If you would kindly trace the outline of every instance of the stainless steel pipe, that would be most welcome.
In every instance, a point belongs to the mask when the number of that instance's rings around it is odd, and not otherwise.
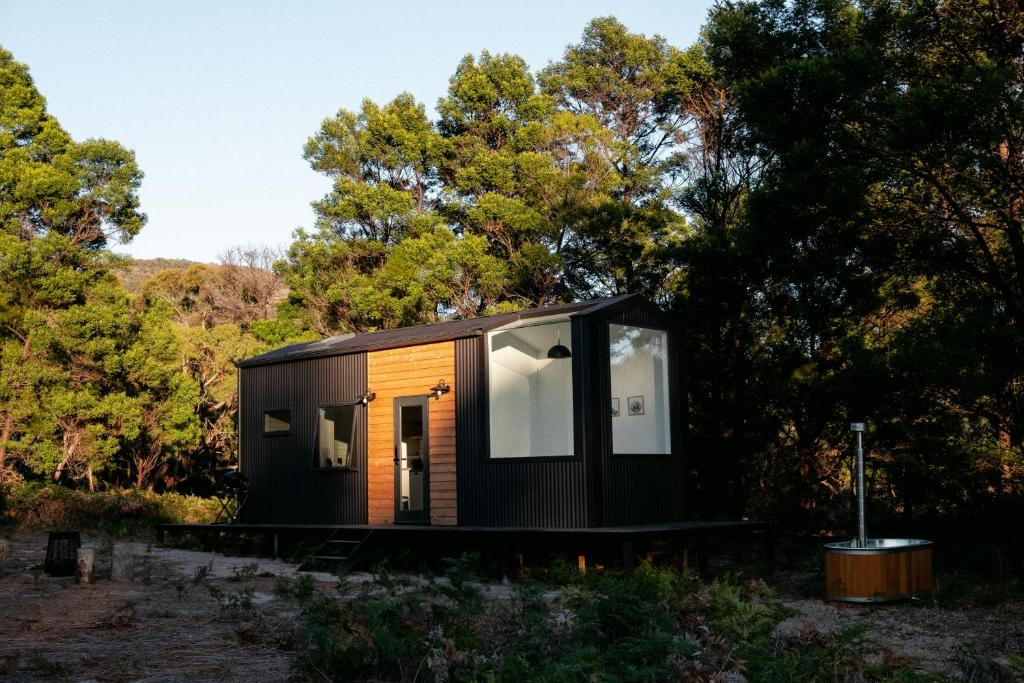
[[[858,547],[865,548],[867,544],[865,505],[865,481],[862,437],[866,427],[865,423],[851,423],[851,430],[856,434],[856,465],[857,489]]]

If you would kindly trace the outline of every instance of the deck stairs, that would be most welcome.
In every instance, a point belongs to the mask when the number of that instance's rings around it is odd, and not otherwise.
[[[298,571],[329,571],[339,576],[343,576],[354,568],[365,550],[374,530],[335,529],[329,535],[298,568]]]

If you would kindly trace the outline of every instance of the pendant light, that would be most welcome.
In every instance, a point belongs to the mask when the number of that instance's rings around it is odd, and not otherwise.
[[[560,328],[558,331],[557,343],[548,349],[547,356],[550,359],[564,359],[571,358],[572,355],[570,349],[560,343]]]

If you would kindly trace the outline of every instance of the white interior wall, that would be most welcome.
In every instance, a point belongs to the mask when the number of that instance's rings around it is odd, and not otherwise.
[[[558,323],[494,332],[489,335],[490,347],[489,385],[491,458],[566,455],[573,455],[572,372],[572,359],[548,359],[546,354],[549,348],[558,341],[569,347],[571,334],[569,323]]]
[[[612,417],[613,452],[617,454],[666,454],[671,452],[670,408],[668,394],[667,334],[662,331],[612,324],[610,328],[611,396],[619,399],[619,417]],[[644,396],[644,415],[629,415],[629,397]]]
[[[490,455],[495,458],[516,457],[529,454],[531,445],[531,430],[527,428],[530,421],[531,373],[524,367],[526,359],[511,346],[492,353],[488,379],[490,386],[489,400],[490,414]]]

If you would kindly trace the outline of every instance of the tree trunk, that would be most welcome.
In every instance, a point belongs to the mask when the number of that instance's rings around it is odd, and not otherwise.
[[[77,551],[77,566],[79,581],[83,584],[88,584],[92,583],[94,569],[95,549],[79,548]]]
[[[6,470],[6,458],[7,444],[12,434],[14,421],[12,413],[8,411],[5,416],[2,430],[0,430],[0,480],[4,479],[4,474]]]
[[[134,578],[134,558],[131,545],[124,543],[119,543],[113,545],[111,576],[111,581],[132,581]]]
[[[2,430],[0,430],[0,480],[2,480],[5,471],[6,463],[7,444],[13,432],[14,422],[14,416],[11,411],[7,411],[5,415]],[[29,355],[30,347],[29,339],[26,337],[24,341],[20,355],[20,360],[25,361]]]

